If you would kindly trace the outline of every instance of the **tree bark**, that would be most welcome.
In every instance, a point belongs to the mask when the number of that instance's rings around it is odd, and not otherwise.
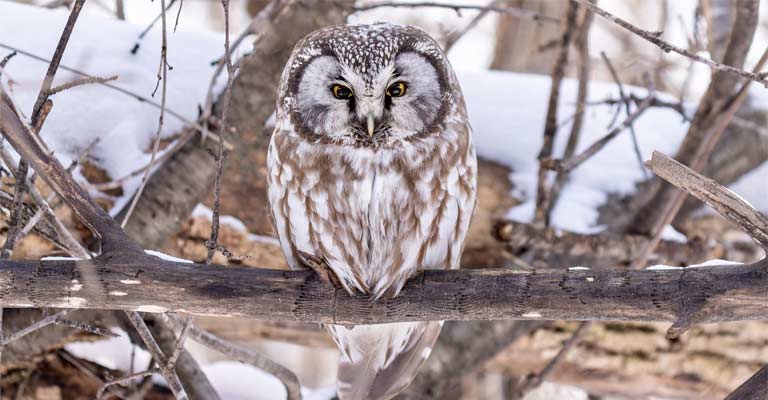
[[[255,234],[271,232],[270,222],[266,215],[266,203],[264,181],[266,149],[269,139],[263,128],[265,122],[274,109],[277,84],[283,67],[296,41],[305,35],[321,27],[341,23],[352,9],[352,0],[334,1],[308,12],[300,1],[291,0],[268,26],[260,27],[264,32],[250,55],[245,58],[233,84],[228,123],[237,132],[224,138],[235,146],[226,161],[222,190],[222,213],[235,215],[247,224]],[[164,241],[177,232],[182,222],[212,189],[212,182],[215,172],[215,160],[210,151],[217,145],[212,142],[204,143],[195,137],[161,166],[151,177],[125,230],[145,248],[161,248]]]
[[[343,324],[363,324],[431,320],[486,320],[505,319],[536,320],[597,320],[674,321],[682,323],[707,323],[768,318],[764,294],[768,289],[768,263],[763,261],[753,264],[667,270],[648,270],[636,271],[616,269],[550,271],[479,270],[425,271],[411,279],[399,295],[390,300],[375,302],[367,296],[350,296],[342,288],[335,289],[325,283],[312,271],[283,271],[163,261],[155,257],[124,253],[86,261],[7,261],[0,263],[0,307],[112,309],[146,312],[164,312],[169,311],[217,316],[238,316],[279,321],[298,321]],[[76,290],[66,283],[75,279],[83,283],[83,287]],[[84,280],[83,275],[91,275],[91,280]]]

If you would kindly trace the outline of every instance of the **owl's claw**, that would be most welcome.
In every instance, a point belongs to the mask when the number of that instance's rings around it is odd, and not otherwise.
[[[336,274],[331,269],[325,260],[314,255],[301,251],[297,251],[299,259],[303,265],[317,273],[321,280],[332,285],[335,288],[342,288],[341,283]]]

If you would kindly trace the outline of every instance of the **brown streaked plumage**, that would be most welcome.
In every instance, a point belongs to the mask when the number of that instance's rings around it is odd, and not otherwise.
[[[421,269],[457,269],[476,199],[476,159],[462,94],[453,71],[438,45],[418,28],[386,24],[328,27],[309,35],[298,43],[283,73],[277,105],[277,124],[268,152],[268,192],[272,218],[284,253],[290,266],[296,269],[308,267],[307,256],[325,263],[336,281],[351,293],[366,293],[375,297],[396,296],[407,280]],[[339,368],[339,397],[343,400],[390,399],[406,387],[430,352],[442,325],[441,321],[346,327],[332,325],[326,326],[342,352]]]

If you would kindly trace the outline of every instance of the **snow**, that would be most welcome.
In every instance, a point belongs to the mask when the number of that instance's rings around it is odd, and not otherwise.
[[[551,79],[544,76],[487,71],[480,73],[459,74],[473,128],[478,154],[511,167],[514,171],[509,178],[515,183],[515,195],[525,201],[510,211],[507,216],[515,221],[530,222],[533,216],[538,168],[537,156],[541,145]],[[593,157],[572,172],[570,181],[562,190],[561,200],[553,210],[552,223],[554,227],[581,233],[593,233],[602,229],[597,225],[598,207],[605,202],[609,194],[628,194],[634,191],[635,184],[645,179],[644,171],[635,156],[630,134],[625,130]],[[648,159],[654,149],[672,155],[686,134],[687,125],[677,113],[669,109],[653,108],[646,112],[634,122],[643,159]],[[613,114],[613,108],[606,105],[587,106],[577,154],[606,133]],[[558,118],[561,125],[555,143],[555,157],[562,156],[570,129],[569,120],[575,111],[577,80],[565,79],[561,89]],[[593,102],[618,97],[617,87],[613,83],[591,82],[587,102]],[[643,97],[647,93],[643,88],[627,87],[628,91]],[[618,124],[624,119],[623,115],[618,118]],[[509,99],[502,102],[499,98]]]
[[[130,371],[132,351],[135,351],[134,358],[134,372],[144,370],[148,367],[152,356],[146,351],[132,344],[126,332],[113,327],[112,332],[118,336],[94,342],[76,342],[65,345],[65,350],[78,357],[101,365],[113,370]]]
[[[152,250],[144,250],[146,254],[152,255],[161,259],[168,261],[184,263],[193,263],[192,261],[180,258],[163,253],[158,251]]]
[[[246,225],[240,220],[233,216],[229,215],[219,215],[219,221],[221,225],[228,225],[232,228],[238,231],[243,232],[248,232]],[[211,209],[206,206],[202,204],[198,204],[193,210],[192,215],[194,217],[200,217],[205,218],[210,221],[212,220],[213,213]]]
[[[658,264],[660,265],[655,265],[647,267],[646,269],[649,270],[657,271],[664,270],[682,270],[683,268],[678,266],[674,266],[664,265]]]
[[[737,265],[743,265],[743,263],[719,259],[712,259],[699,264],[690,265],[686,268],[693,268],[711,266]]]
[[[68,165],[98,138],[91,159],[113,178],[120,178],[149,162],[150,156],[145,150],[150,149],[158,127],[159,109],[132,97],[100,85],[86,85],[53,95],[54,106],[42,132],[42,137],[64,165]],[[156,84],[160,50],[160,29],[154,29],[144,38],[135,56],[130,51],[143,27],[86,14],[79,18],[61,63],[96,76],[120,76],[113,84],[149,98]],[[169,71],[167,107],[190,120],[196,120],[198,104],[203,104],[213,69],[209,63],[223,54],[222,36],[213,33],[191,32],[168,33],[168,60],[173,69]],[[65,10],[51,10],[8,2],[0,2],[0,42],[46,58],[52,55],[68,14]],[[47,67],[47,63],[19,55],[8,63],[5,71],[14,83],[14,96],[26,116],[30,114]],[[166,137],[179,132],[184,122],[167,113],[161,136]],[[113,212],[119,210],[138,187],[141,176],[127,181],[124,194],[114,205]],[[72,81],[80,76],[60,69],[53,85]],[[6,55],[10,50],[0,49],[0,54]],[[160,92],[152,100],[160,102]]]

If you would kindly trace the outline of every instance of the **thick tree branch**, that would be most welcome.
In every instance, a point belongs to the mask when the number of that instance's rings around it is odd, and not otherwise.
[[[83,261],[6,261],[0,264],[0,307],[36,307],[113,309],[153,312],[171,311],[218,316],[239,316],[260,319],[348,324],[362,324],[426,320],[485,320],[502,319],[676,321],[690,308],[691,299],[696,299],[703,316],[696,322],[707,323],[753,319],[768,319],[768,304],[764,301],[768,288],[768,267],[766,261],[740,266],[722,266],[668,270],[573,269],[562,271],[515,271],[498,269],[424,272],[411,280],[396,298],[381,302],[373,302],[366,296],[352,297],[323,283],[310,271],[283,271],[163,261],[154,257],[131,254]],[[99,276],[99,285],[84,285],[75,292],[67,282],[79,278],[79,270],[91,267]]]

